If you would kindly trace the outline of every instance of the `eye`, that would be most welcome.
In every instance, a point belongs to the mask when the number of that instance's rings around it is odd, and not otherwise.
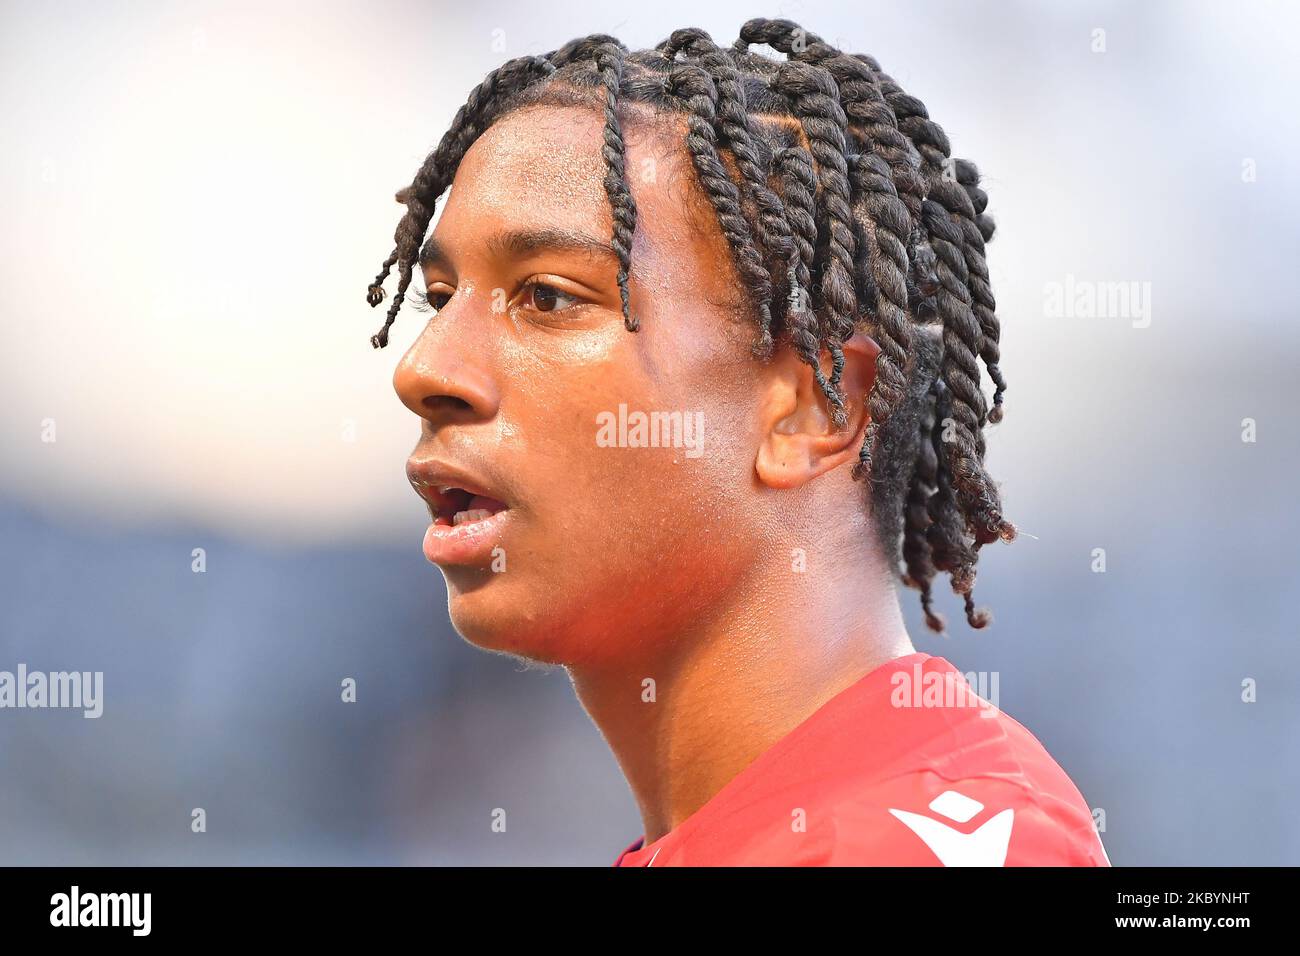
[[[523,301],[525,305],[540,312],[553,312],[562,311],[578,303],[577,297],[567,293],[550,284],[535,280],[531,280],[523,286]]]
[[[410,298],[415,309],[419,311],[437,313],[450,301],[453,293],[437,290],[427,293],[418,289],[411,294]]]

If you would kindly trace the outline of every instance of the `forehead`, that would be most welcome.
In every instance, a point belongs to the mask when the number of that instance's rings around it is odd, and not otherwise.
[[[440,243],[452,243],[508,228],[535,227],[563,228],[604,238],[612,234],[613,218],[604,184],[607,168],[604,158],[605,122],[602,109],[570,106],[531,106],[508,114],[490,127],[470,147],[458,168],[447,202],[434,232]],[[697,183],[690,158],[684,146],[685,124],[676,119],[649,116],[624,123],[625,175],[639,211],[632,257],[649,255],[665,243],[694,243],[702,255],[726,254],[725,240]]]
[[[465,155],[456,174],[452,192],[471,197],[482,209],[505,212],[515,207],[520,197],[527,194],[529,202],[559,208],[578,204],[585,209],[603,196],[603,117],[596,112],[574,108],[535,107],[515,112],[496,122],[475,141]]]

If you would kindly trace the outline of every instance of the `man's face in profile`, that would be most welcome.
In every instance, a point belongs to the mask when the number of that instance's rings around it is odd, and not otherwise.
[[[487,130],[464,156],[423,265],[429,302],[439,309],[396,369],[395,386],[404,403],[423,419],[411,471],[434,511],[469,510],[483,522],[481,531],[446,514],[426,539],[426,551],[446,575],[452,621],[463,636],[481,646],[550,662],[599,664],[627,651],[605,639],[632,633],[648,652],[663,635],[683,632],[741,578],[765,535],[753,466],[764,395],[754,386],[760,367],[750,353],[755,327],[744,317],[725,240],[697,188],[679,128],[657,135],[651,125],[625,126],[628,177],[639,213],[632,258],[632,311],[641,322],[636,335],[624,329],[601,152],[604,118],[595,109],[541,107],[510,114]],[[692,446],[619,447],[637,442],[617,421],[635,414],[667,413],[686,425]],[[589,238],[589,248],[558,248],[548,241],[558,234]],[[480,500],[453,491],[439,498],[438,486],[469,487]],[[474,506],[490,502],[490,518]]]

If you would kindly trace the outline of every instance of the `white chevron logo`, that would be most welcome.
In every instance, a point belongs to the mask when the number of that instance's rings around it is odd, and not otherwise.
[[[1003,866],[1007,855],[1015,810],[1010,808],[998,813],[972,833],[963,833],[938,820],[916,813],[890,808],[889,812],[912,830],[938,858],[944,866]],[[985,805],[955,791],[947,790],[929,804],[929,810],[963,824],[983,810]]]

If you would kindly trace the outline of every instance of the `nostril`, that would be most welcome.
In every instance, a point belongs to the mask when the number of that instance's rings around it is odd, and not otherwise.
[[[472,406],[468,401],[454,396],[446,395],[427,396],[422,403],[431,411],[458,412],[471,410]]]

